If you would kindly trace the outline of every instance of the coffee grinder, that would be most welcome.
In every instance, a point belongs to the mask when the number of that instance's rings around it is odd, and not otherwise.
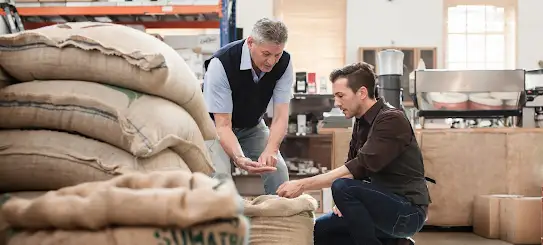
[[[526,101],[522,109],[522,127],[527,128],[543,128],[543,69],[536,70],[526,71],[525,76],[525,91]]]
[[[404,55],[402,51],[391,49],[386,49],[388,50],[383,50],[378,53],[378,78],[377,80],[378,94],[384,101],[388,103],[394,107],[399,109],[403,109],[402,96],[403,90],[401,84],[401,80],[403,73],[403,65]]]

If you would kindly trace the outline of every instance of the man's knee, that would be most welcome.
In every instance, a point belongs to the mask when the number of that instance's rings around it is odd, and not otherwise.
[[[356,195],[359,199],[361,195],[363,196],[369,193],[374,193],[374,186],[367,182],[348,178],[340,178],[335,180],[332,184],[331,189],[334,200],[339,199],[337,200],[344,199],[353,199]]]
[[[339,217],[332,213],[327,213],[316,219],[314,226],[314,232],[315,236],[320,236],[325,235],[329,232],[335,232],[342,231],[346,228],[345,221],[340,219]]]
[[[211,160],[215,168],[215,173],[220,173],[231,174],[231,165],[230,160],[228,156],[223,149],[218,140],[211,140],[205,142],[207,148],[211,158]]]
[[[351,188],[353,179],[343,178],[339,178],[332,182],[331,189],[333,195],[339,195],[347,193],[350,191],[350,186]]]
[[[320,217],[315,220],[314,229],[314,234],[317,235],[322,235],[327,229],[325,228],[330,219],[330,215],[332,214],[324,214],[324,215]]]
[[[276,167],[278,172],[279,171],[284,172],[288,172],[288,168],[284,159],[281,155],[282,154],[278,153],[277,158]]]
[[[270,195],[274,195],[279,186],[289,180],[288,168],[287,168],[286,164],[283,159],[284,158],[279,157],[277,162],[276,165],[277,170],[273,172],[264,174],[263,173],[262,177],[264,184],[265,193]]]

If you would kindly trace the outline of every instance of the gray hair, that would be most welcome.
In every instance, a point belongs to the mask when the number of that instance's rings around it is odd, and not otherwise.
[[[261,43],[270,42],[276,44],[286,44],[288,37],[288,31],[286,26],[283,22],[269,19],[268,18],[264,18],[257,21],[254,26],[252,30],[251,36],[257,43]]]

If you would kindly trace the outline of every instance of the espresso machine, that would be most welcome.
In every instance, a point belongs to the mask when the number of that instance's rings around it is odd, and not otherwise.
[[[414,104],[418,111],[420,125],[424,128],[470,128],[493,127],[516,127],[517,119],[521,116],[522,96],[525,90],[525,70],[520,69],[510,70],[443,70],[433,69],[431,70],[415,70],[415,78],[410,85],[410,91],[414,97]]]
[[[522,109],[522,127],[527,128],[543,128],[543,68],[538,70],[534,70],[526,71],[525,76],[525,91],[526,101]]]

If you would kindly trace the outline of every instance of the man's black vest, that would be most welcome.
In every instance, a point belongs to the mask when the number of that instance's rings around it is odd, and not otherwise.
[[[285,72],[290,60],[290,55],[285,51],[277,63],[270,72],[268,72],[255,84],[251,69],[245,70],[240,70],[242,52],[245,39],[227,44],[219,50],[209,59],[204,62],[204,68],[206,71],[210,61],[214,58],[218,58],[222,64],[226,73],[232,93],[233,108],[232,117],[232,128],[251,128],[258,125],[264,114],[271,99],[277,82]],[[212,119],[213,115],[210,112]]]

